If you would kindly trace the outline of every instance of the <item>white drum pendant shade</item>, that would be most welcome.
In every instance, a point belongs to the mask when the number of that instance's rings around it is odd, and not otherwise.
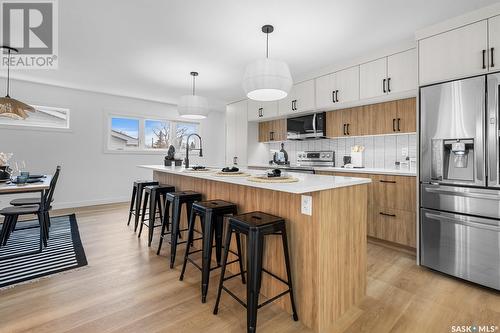
[[[195,95],[185,95],[181,97],[178,106],[178,112],[182,118],[196,119],[203,119],[207,117],[209,110],[208,103],[207,99],[201,96]]]
[[[243,87],[246,94],[249,99],[260,101],[273,101],[285,98],[288,94],[293,84],[293,82],[288,65],[284,62],[272,59],[266,58],[255,61],[247,66],[243,80]]]

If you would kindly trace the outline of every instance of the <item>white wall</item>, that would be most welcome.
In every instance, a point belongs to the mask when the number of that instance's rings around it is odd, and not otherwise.
[[[62,165],[62,170],[55,196],[55,208],[72,207],[124,201],[129,200],[133,180],[140,178],[152,178],[152,172],[135,167],[140,164],[163,164],[164,154],[110,153],[104,151],[105,129],[105,114],[109,112],[130,115],[141,115],[171,119],[178,119],[177,113],[172,105],[129,98],[70,89],[21,81],[11,81],[11,96],[31,104],[66,108],[70,108],[70,131],[64,131],[0,127],[0,152],[14,152],[13,161],[26,161],[27,169],[33,173],[53,173],[56,165]],[[223,112],[211,112],[208,118],[201,121],[200,133],[203,139],[204,156],[201,160],[197,158],[190,158],[191,163],[202,163],[208,165],[223,165],[225,158],[225,136],[221,126],[226,120]],[[5,206],[10,198],[0,196],[0,205]],[[0,88],[3,92],[5,81],[1,80]]]

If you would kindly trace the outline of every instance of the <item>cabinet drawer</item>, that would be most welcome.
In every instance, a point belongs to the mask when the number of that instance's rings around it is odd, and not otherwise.
[[[371,226],[369,223],[368,234],[371,236],[388,241],[411,247],[416,247],[416,213],[402,210],[383,208],[375,206],[372,212],[372,217]]]
[[[403,210],[412,212],[416,212],[416,177],[395,176],[376,175],[372,177],[374,190],[373,191],[375,205],[379,207]]]

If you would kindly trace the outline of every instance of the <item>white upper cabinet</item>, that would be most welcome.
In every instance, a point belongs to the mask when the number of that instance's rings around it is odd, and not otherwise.
[[[252,100],[248,100],[248,121],[257,121],[269,119],[278,116],[278,101],[266,102]]]
[[[418,84],[417,79],[417,57],[416,48],[392,55],[387,58],[387,77],[386,90],[389,94],[415,90]]]
[[[481,21],[423,39],[419,40],[419,83],[422,85],[454,79],[488,72],[488,20]]]
[[[326,109],[338,106],[340,107],[342,103],[357,101],[359,98],[359,66],[354,66],[316,79],[315,95],[316,97],[316,107],[319,109]]]
[[[279,115],[286,115],[298,113],[315,109],[315,95],[314,80],[309,80],[297,84],[293,86],[290,92],[287,97],[279,101],[278,105]]]
[[[248,125],[247,118],[248,120],[247,109],[247,99],[236,103],[230,104],[226,106],[226,165],[233,165],[234,159],[236,156],[238,165],[247,165]]]
[[[360,65],[360,99],[367,99],[382,96],[387,94],[386,86],[387,76],[387,57],[385,57],[366,63]]]
[[[488,19],[488,28],[489,52],[488,57],[489,63],[489,71],[496,71],[500,69],[500,16],[496,16]]]

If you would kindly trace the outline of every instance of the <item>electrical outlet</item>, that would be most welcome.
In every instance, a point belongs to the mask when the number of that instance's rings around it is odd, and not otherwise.
[[[302,214],[311,216],[312,214],[312,196],[302,195],[301,198],[301,212]]]
[[[406,158],[408,155],[408,149],[407,147],[403,147],[401,151],[402,157]]]

